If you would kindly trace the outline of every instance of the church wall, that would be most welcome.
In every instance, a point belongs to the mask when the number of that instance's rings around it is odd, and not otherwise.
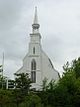
[[[36,83],[41,84],[41,69],[40,71],[41,65],[40,67],[41,63],[40,60],[40,56],[36,56],[35,54],[35,56],[31,55],[28,54],[23,61],[23,67],[25,72],[28,73],[29,73],[29,77],[31,77],[31,62],[34,58],[36,62]]]
[[[51,81],[51,79],[58,80],[59,79],[58,72],[53,68],[52,67],[50,63],[47,55],[43,52],[42,55],[42,64],[43,62],[44,66],[42,66],[42,70],[43,72],[42,75],[43,73],[42,78],[43,80],[45,77],[49,80],[47,81]]]

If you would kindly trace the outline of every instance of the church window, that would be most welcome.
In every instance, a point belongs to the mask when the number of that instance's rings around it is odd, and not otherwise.
[[[36,81],[36,61],[33,59],[31,63],[31,79],[34,84]]]
[[[33,54],[35,54],[35,47],[33,47]]]
[[[36,83],[36,71],[31,71],[31,79],[33,83]]]
[[[31,63],[31,70],[36,70],[36,61],[33,59]]]

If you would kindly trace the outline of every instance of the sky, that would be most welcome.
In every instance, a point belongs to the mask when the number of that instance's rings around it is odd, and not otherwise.
[[[32,25],[34,14],[34,10],[36,5],[38,9],[38,18],[40,26],[40,31],[42,39],[42,41],[41,39],[42,48],[52,61],[55,68],[56,69],[58,70],[61,75],[63,71],[62,66],[68,61],[70,62],[76,58],[78,58],[80,55],[80,0],[0,0],[0,64],[2,64],[2,56],[4,51],[4,75],[10,78],[14,78],[14,75],[13,75],[22,65],[22,61],[28,51],[28,46],[30,39],[30,35],[29,35],[32,31]]]

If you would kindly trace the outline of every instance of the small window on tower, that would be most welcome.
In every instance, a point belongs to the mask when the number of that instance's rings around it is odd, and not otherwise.
[[[33,54],[35,54],[35,46],[33,49]]]

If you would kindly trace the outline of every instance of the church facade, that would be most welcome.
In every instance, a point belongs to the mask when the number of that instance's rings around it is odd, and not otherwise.
[[[39,28],[40,26],[38,22],[37,12],[37,8],[35,8],[35,12],[34,21],[32,25],[32,33],[30,35],[30,39],[28,52],[26,56],[24,57],[23,62],[23,66],[16,72],[17,74],[22,73],[28,73],[30,78],[31,78],[32,82],[33,82],[32,84],[32,88],[38,89],[37,90],[41,88],[42,82],[44,79],[45,78],[49,79],[47,80],[49,81],[53,80],[52,79],[56,81],[60,80],[59,79],[59,75],[58,71],[56,71],[50,59],[45,53],[42,49],[41,42],[41,34],[39,32]]]

